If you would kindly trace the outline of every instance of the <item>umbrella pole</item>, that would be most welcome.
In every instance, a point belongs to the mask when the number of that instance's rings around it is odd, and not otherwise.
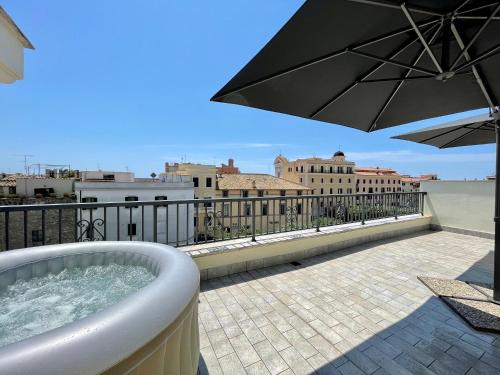
[[[494,254],[494,275],[493,296],[495,300],[500,301],[500,112],[493,112],[493,116],[495,120],[496,144],[496,163],[495,186],[495,231]]]

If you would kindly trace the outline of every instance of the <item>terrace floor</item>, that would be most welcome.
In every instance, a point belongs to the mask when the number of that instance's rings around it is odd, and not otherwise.
[[[500,374],[500,335],[475,332],[417,279],[418,275],[443,277],[488,282],[492,280],[493,244],[492,240],[446,232],[425,232],[382,242],[377,242],[303,260],[299,266],[288,264],[237,274],[202,282],[199,309],[201,355],[199,374],[350,374],[453,374]]]

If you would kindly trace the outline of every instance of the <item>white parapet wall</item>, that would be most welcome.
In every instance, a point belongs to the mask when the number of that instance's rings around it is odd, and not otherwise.
[[[476,235],[492,238],[494,234],[494,191],[495,181],[482,180],[480,181],[438,181],[422,181],[420,190],[426,192],[424,212],[432,216],[431,226],[437,229],[441,229],[453,231],[460,233]]]

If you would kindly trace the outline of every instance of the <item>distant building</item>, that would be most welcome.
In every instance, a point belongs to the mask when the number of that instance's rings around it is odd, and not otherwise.
[[[72,195],[74,191],[74,184],[75,180],[71,178],[55,178],[32,176],[23,176],[21,177],[16,177],[16,181],[15,194],[20,197],[60,197]]]
[[[228,159],[228,165],[222,163],[220,167],[217,167],[217,173],[218,175],[227,174],[236,174],[240,173],[239,168],[235,167],[234,164],[234,160],[232,159]]]
[[[438,176],[435,174],[427,174],[429,175],[414,176],[414,177],[407,175],[402,176],[402,191],[405,192],[416,192],[420,191],[420,185],[422,181],[437,180],[438,180]]]
[[[80,182],[98,182],[102,181],[113,182],[134,182],[135,176],[133,172],[125,172],[103,171],[100,170],[96,171],[80,171]]]
[[[303,185],[311,189],[312,193],[316,195],[331,194],[353,194],[355,191],[355,183],[354,162],[347,161],[342,151],[337,151],[330,159],[324,159],[315,157],[295,160],[289,160],[280,154],[274,161],[275,171],[275,176],[290,181]]]
[[[207,223],[201,223],[198,232],[202,233],[206,228],[213,231],[215,227],[224,232],[226,236],[231,236],[235,237],[239,234],[249,234],[252,229],[252,217],[255,213],[256,233],[265,233],[272,232],[278,228],[295,227],[309,222],[312,214],[311,202],[299,197],[307,195],[312,191],[308,187],[267,174],[242,173],[238,174],[224,174],[217,177],[217,198],[247,198],[258,197],[263,198],[296,197],[296,199],[266,199],[258,200],[253,203],[249,201],[244,202],[240,201],[216,203],[214,209],[214,214],[207,216]]]
[[[401,176],[395,170],[388,168],[383,168],[375,167],[377,168],[365,167],[355,167],[356,181],[356,192],[361,194],[366,193],[370,194],[400,192],[401,190]]]
[[[171,176],[162,182],[127,182],[105,181],[79,182],[75,183],[75,192],[79,203],[106,202],[142,201],[163,200],[182,200],[193,199],[193,183],[191,179]],[[155,225],[154,218],[153,206],[146,206],[143,213],[142,208],[137,207],[129,208],[120,208],[118,214],[116,208],[108,208],[106,212],[106,239],[111,240],[142,239],[153,242]],[[179,243],[193,242],[194,212],[193,205],[172,205],[167,207],[160,206],[157,210],[156,226],[157,230],[157,241],[174,245]],[[79,221],[83,219],[83,224],[89,224],[92,215],[92,221],[96,230],[92,234],[96,237],[102,236],[103,228],[98,225],[100,220],[104,220],[104,208],[83,210],[79,211]],[[168,220],[168,233],[167,229],[167,218]],[[141,231],[144,226],[144,233]]]

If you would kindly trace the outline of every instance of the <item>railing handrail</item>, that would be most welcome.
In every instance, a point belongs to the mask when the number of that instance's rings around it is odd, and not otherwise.
[[[67,203],[49,203],[22,205],[0,205],[0,212],[32,211],[45,210],[98,208],[107,207],[118,207],[133,208],[137,206],[161,206],[182,204],[182,205],[211,203],[216,202],[236,202],[249,201],[247,202],[258,201],[295,199],[302,199],[307,197],[307,199],[351,197],[366,197],[396,195],[413,195],[417,194],[426,195],[426,192],[386,192],[384,193],[368,193],[338,194],[292,195],[280,196],[250,197],[237,197],[215,198],[192,199],[172,200],[133,201],[103,202],[95,202],[85,203],[81,202]]]

